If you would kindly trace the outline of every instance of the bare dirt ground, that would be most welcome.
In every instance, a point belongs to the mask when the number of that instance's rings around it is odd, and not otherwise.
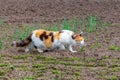
[[[4,19],[5,25],[0,25],[0,37],[5,45],[5,48],[2,50],[0,50],[0,79],[3,80],[120,80],[120,50],[111,50],[108,48],[112,45],[120,47],[120,1],[118,0],[5,0],[0,0],[0,19],[1,17],[3,21]],[[80,52],[73,54],[67,51],[55,51],[43,53],[39,53],[36,51],[32,51],[29,53],[25,53],[23,52],[24,48],[14,48],[9,45],[12,41],[12,35],[16,26],[20,25],[29,24],[39,24],[37,23],[46,24],[52,24],[52,23],[61,21],[65,18],[69,19],[73,19],[74,17],[85,18],[90,14],[92,14],[99,18],[102,21],[108,22],[112,25],[107,25],[104,29],[100,30],[98,29],[94,32],[88,34],[84,36],[85,38],[86,46],[85,51],[80,51],[79,48],[74,47]]]
[[[113,22],[119,22],[120,20],[120,1],[118,0],[75,0],[77,1],[71,0],[38,0],[11,0],[3,1],[5,0],[0,0],[0,17],[4,19],[6,21],[4,22],[13,23],[18,23],[23,22],[23,23],[40,22],[53,22],[58,20],[62,20],[64,18],[72,18],[76,16],[83,18],[84,17],[90,14],[94,14],[95,15],[99,18],[103,20],[105,20]]]

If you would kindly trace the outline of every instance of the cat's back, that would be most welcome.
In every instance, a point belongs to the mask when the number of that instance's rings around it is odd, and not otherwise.
[[[62,33],[64,34],[64,33],[69,35],[73,35],[75,33],[73,31],[69,30],[61,30]]]
[[[61,30],[60,39],[59,41],[64,44],[70,44],[72,38],[70,37],[75,33],[73,31],[67,30]]]

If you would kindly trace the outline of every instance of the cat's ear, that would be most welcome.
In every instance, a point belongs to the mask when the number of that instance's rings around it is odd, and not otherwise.
[[[82,36],[83,32],[81,31],[79,35]]]

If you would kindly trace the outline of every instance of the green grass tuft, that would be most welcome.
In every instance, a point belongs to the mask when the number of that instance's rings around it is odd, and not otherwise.
[[[81,47],[80,50],[81,51],[86,51],[86,48],[85,47]]]
[[[0,76],[2,76],[8,72],[5,70],[0,70]]]
[[[86,18],[88,19],[82,19],[81,22],[82,30],[85,29],[87,33],[88,32],[91,32],[96,30],[97,28],[102,29],[106,26],[106,22],[103,22],[101,21],[96,17],[92,15],[90,15]]]
[[[34,77],[30,76],[26,76],[20,79],[17,80],[34,80]]]
[[[31,55],[27,54],[22,55],[12,56],[14,60],[15,59],[26,59]]]
[[[91,49],[95,48],[100,47],[103,45],[98,42],[96,42],[90,46]]]
[[[74,18],[73,20],[69,20],[65,19],[60,23],[61,26],[61,30],[69,30],[76,31],[80,31],[82,30],[78,30],[77,27],[79,26],[80,22],[78,19]]]
[[[61,73],[57,70],[52,70],[51,72],[54,74],[59,74]]]
[[[57,25],[55,24],[51,25],[47,28],[47,30],[52,31],[58,31],[59,29]]]
[[[64,19],[61,24],[62,29],[69,30],[70,30],[70,24],[68,20]]]
[[[4,49],[4,45],[2,39],[0,37],[0,49]]]
[[[88,32],[93,32],[91,31],[95,30],[97,22],[97,18],[91,15],[89,15],[87,19],[86,28],[87,33]]]
[[[120,47],[113,45],[112,45],[108,47],[109,50],[120,51]]]
[[[33,67],[34,68],[38,68],[46,66],[46,64],[33,64],[32,68]]]
[[[8,65],[4,63],[2,63],[1,62],[0,67],[4,67]]]
[[[10,64],[12,65],[9,65],[9,69],[12,70],[14,70],[14,65]]]
[[[2,20],[0,17],[0,26],[3,26],[4,24],[3,18]]]
[[[34,27],[32,26],[23,26],[21,29],[21,30],[18,28],[16,28],[14,34],[13,33],[13,38],[14,42],[16,40],[24,40],[34,29]]]

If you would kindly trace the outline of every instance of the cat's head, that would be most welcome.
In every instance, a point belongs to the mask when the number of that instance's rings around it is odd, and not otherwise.
[[[79,34],[74,34],[72,35],[72,39],[76,41],[75,42],[78,44],[76,45],[83,46],[84,44],[84,38],[83,38],[81,33]]]

